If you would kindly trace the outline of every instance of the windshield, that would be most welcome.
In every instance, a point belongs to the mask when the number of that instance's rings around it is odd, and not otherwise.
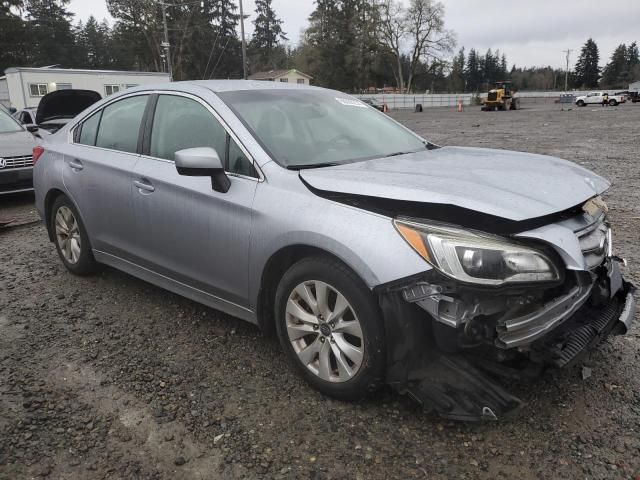
[[[18,122],[6,112],[0,108],[0,133],[10,133],[20,131],[23,129]]]
[[[276,162],[283,166],[293,168],[312,168],[316,166],[333,165],[418,151],[426,148],[425,142],[384,115],[354,98],[335,91],[300,89],[291,90],[271,89],[263,90],[225,92],[218,94],[240,118]]]

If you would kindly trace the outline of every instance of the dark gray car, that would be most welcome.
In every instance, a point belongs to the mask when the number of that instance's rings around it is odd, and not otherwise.
[[[3,108],[0,108],[0,194],[12,193],[33,190],[32,179],[32,151],[36,145],[36,141],[32,134],[28,131]]]
[[[436,146],[354,98],[332,90],[270,82],[208,81],[178,83],[134,89],[98,102],[47,140],[35,167],[36,204],[66,268],[75,274],[88,274],[101,262],[277,333],[286,354],[308,382],[323,393],[342,399],[354,399],[385,384],[410,395],[447,417],[466,419],[494,418],[518,408],[520,401],[504,389],[505,382],[576,362],[585,350],[611,333],[626,333],[634,317],[633,286],[622,279],[620,261],[613,253],[612,232],[601,195],[610,187],[605,179],[577,165],[557,158],[506,151]]]

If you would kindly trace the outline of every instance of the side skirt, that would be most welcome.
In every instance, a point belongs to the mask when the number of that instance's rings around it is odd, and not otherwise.
[[[107,265],[122,271],[147,282],[207,306],[254,324],[258,324],[257,318],[255,313],[249,309],[225,300],[203,291],[182,283],[153,271],[140,266],[116,256],[94,249],[93,254],[97,262]]]

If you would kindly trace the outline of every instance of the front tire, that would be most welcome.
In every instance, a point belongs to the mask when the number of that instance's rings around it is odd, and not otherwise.
[[[585,102],[582,100],[580,100],[577,102],[577,106],[582,107],[586,106]]]
[[[62,195],[55,200],[51,210],[50,227],[53,233],[54,242],[58,253],[67,270],[76,275],[87,275],[96,271],[98,266],[93,256],[89,238],[83,223],[77,210],[73,204],[66,196]]]
[[[356,400],[377,389],[383,382],[385,359],[384,339],[381,315],[375,297],[367,287],[350,269],[340,262],[327,257],[317,256],[301,260],[295,264],[284,274],[277,289],[275,309],[277,333],[282,347],[290,361],[312,387],[324,394],[342,400]]]

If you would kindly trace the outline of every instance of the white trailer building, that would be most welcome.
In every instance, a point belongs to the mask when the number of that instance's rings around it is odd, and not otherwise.
[[[5,76],[0,78],[0,102],[6,106],[14,107],[19,110],[24,108],[37,107],[41,98],[51,91],[65,89],[82,89],[93,90],[99,93],[104,97],[134,86],[169,82],[169,75],[165,73],[125,71],[91,70],[52,68],[13,67],[5,70]]]
[[[636,82],[630,84],[629,87],[629,91],[636,92],[640,92],[640,81],[636,81]]]

